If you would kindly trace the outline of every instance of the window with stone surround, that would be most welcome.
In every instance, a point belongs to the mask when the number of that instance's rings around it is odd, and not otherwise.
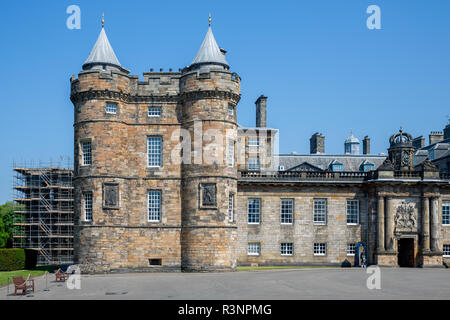
[[[234,166],[234,156],[235,142],[231,140],[228,143],[227,157],[227,161],[228,167],[233,168]]]
[[[260,199],[248,199],[248,224],[259,224],[260,222],[261,206]]]
[[[161,191],[157,190],[152,190],[148,192],[148,221],[151,222],[160,222],[161,220]]]
[[[325,199],[314,199],[313,216],[313,220],[314,224],[326,224],[327,206],[327,200]]]
[[[248,245],[248,255],[260,256],[260,243],[253,242],[249,242]]]
[[[148,107],[148,117],[161,117],[161,108],[157,107]]]
[[[248,170],[251,171],[260,171],[260,159],[257,157],[249,157],[248,160]]]
[[[234,194],[229,193],[231,194],[229,194],[228,213],[228,216],[229,222],[233,222],[234,220]]]
[[[281,224],[292,224],[293,222],[294,203],[294,199],[281,199]]]
[[[232,105],[228,105],[228,115],[230,116],[234,116],[234,106]]]
[[[91,192],[86,192],[84,193],[83,194],[83,201],[84,217],[84,221],[89,222],[93,221],[92,220],[93,212],[92,213],[93,203],[93,193]]]
[[[117,112],[117,104],[111,103],[107,103],[105,109],[106,113],[111,114],[116,114]]]
[[[251,147],[256,147],[260,145],[260,141],[259,137],[249,137],[248,140],[248,146]]]
[[[359,200],[347,200],[346,210],[347,212],[347,224],[350,225],[355,225],[359,224]]]
[[[82,162],[82,166],[90,166],[92,163],[92,148],[91,141],[82,141],[81,144]]]
[[[443,247],[443,256],[446,257],[450,257],[450,244],[444,244]]]
[[[314,243],[314,256],[325,256],[326,254],[326,243]]]
[[[281,243],[281,255],[285,255],[292,256],[293,254],[293,243]]]
[[[356,252],[356,247],[355,243],[350,243],[352,244],[347,244],[347,256],[355,256]]]
[[[442,201],[442,224],[445,225],[450,225],[450,201]]]
[[[162,159],[162,138],[157,136],[150,136],[152,137],[148,137],[148,167],[161,167]]]

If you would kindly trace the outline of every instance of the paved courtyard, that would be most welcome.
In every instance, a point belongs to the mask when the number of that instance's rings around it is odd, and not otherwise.
[[[285,299],[450,299],[450,269],[415,269],[381,268],[381,289],[369,290],[366,285],[367,279],[370,275],[363,269],[295,269],[252,271],[244,271],[232,273],[174,273],[91,275],[81,275],[81,290],[69,290],[65,283],[55,283],[53,274],[48,275],[48,291],[44,291],[46,285],[45,276],[36,277],[36,293],[18,297],[12,296],[14,286],[10,285],[9,296],[6,287],[0,287],[0,299],[19,300],[54,299],[65,299],[69,300],[84,299],[168,299],[191,300],[228,299],[234,300],[245,299],[266,299],[270,300]]]

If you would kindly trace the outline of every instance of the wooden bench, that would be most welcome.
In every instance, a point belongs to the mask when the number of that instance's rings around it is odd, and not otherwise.
[[[13,277],[13,281],[15,288],[14,296],[15,295],[17,295],[17,293],[20,289],[22,291],[22,295],[26,295],[29,288],[30,289],[34,292],[35,285],[34,284],[34,280],[32,279],[30,279],[30,274],[26,280],[21,276],[17,276]]]
[[[64,272],[60,269],[59,269],[55,271],[56,281],[57,282],[64,282],[69,278],[69,274],[65,272]]]

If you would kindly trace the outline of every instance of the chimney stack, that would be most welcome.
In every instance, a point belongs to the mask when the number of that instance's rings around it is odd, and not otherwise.
[[[431,145],[439,142],[443,140],[444,138],[444,136],[442,132],[431,132],[429,135],[429,144]]]
[[[325,154],[325,136],[319,133],[316,133],[311,137],[310,142],[310,153],[313,154]]]
[[[261,95],[257,100],[255,103],[256,105],[256,127],[266,127],[266,113],[267,103],[267,99],[268,98],[263,95]]]
[[[363,140],[363,154],[365,155],[369,155],[370,153],[370,138],[367,136],[365,136]]]
[[[444,129],[444,139],[450,139],[450,122]]]
[[[419,136],[419,137],[413,139],[412,144],[413,146],[416,150],[419,149],[423,148],[425,145],[425,138],[423,136]]]

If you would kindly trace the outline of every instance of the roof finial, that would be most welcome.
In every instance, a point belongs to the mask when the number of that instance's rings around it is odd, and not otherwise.
[[[209,14],[209,20],[208,18],[209,26],[211,26],[212,18],[211,19],[211,14]]]
[[[103,29],[104,27],[104,22],[105,24],[104,16],[104,12],[102,15],[102,21],[101,19],[102,27]]]

